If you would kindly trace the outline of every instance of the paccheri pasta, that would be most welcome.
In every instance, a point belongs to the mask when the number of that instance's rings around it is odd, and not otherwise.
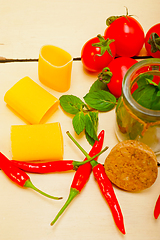
[[[59,103],[59,100],[40,86],[38,84],[28,77],[25,77],[20,80],[12,87],[7,91],[4,97],[4,101],[19,114],[26,120],[31,124],[35,124],[44,123],[53,113],[58,107]]]
[[[48,160],[62,160],[63,158],[63,138],[60,123],[56,122],[54,123],[43,124],[31,125],[12,125],[11,128],[11,141],[12,155],[12,159],[17,160],[23,161]]]

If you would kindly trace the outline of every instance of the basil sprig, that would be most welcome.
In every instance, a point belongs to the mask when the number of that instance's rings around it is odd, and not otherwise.
[[[78,135],[84,130],[86,138],[91,145],[93,145],[96,139],[97,140],[98,140],[97,136],[98,120],[98,111],[103,112],[109,111],[115,107],[116,103],[116,98],[109,92],[108,91],[107,83],[109,82],[112,75],[109,69],[108,68],[104,68],[102,72],[98,76],[98,80],[95,81],[90,88],[89,91],[83,98],[85,102],[84,102],[79,98],[77,96],[71,95],[62,95],[59,100],[60,100],[60,104],[64,111],[68,113],[73,114],[74,116],[72,120],[73,127],[75,131]]]
[[[98,140],[97,136],[98,118],[98,112],[96,111],[90,111],[90,110],[86,104],[79,98],[77,96],[71,95],[62,95],[59,100],[60,100],[60,104],[64,111],[65,111],[68,113],[75,115],[72,120],[73,127],[75,131],[78,135],[84,130],[85,130],[85,134],[88,141],[92,146],[96,140]]]

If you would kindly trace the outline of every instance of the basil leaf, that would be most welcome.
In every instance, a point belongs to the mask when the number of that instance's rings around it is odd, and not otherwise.
[[[102,111],[108,111],[112,109],[113,109],[116,104],[116,98],[110,93],[103,90],[97,90],[99,91],[89,93],[85,95],[84,99],[87,104],[91,107],[97,110]]]
[[[88,133],[85,131],[85,135],[87,140],[91,146],[93,146],[95,141],[92,137],[90,137]]]
[[[73,126],[75,131],[78,135],[85,129],[85,117],[83,112],[81,111],[82,112],[78,112],[74,117],[72,121]]]
[[[136,101],[141,105],[144,107],[151,109],[152,101],[153,94],[156,92],[156,87],[153,85],[148,84],[143,86],[142,86],[135,90],[132,95],[135,100]]]
[[[88,112],[85,116],[85,123],[86,125],[85,130],[88,135],[95,140],[98,140],[97,134],[98,120],[98,112]]]
[[[84,108],[85,104],[82,100],[81,102],[81,99],[73,95],[63,95],[59,98],[61,107],[67,112],[71,114],[75,114],[79,112],[80,110]]]
[[[90,88],[89,92],[94,92],[100,90],[104,90],[108,91],[108,89],[107,84],[102,81],[98,80],[96,80],[92,85]]]
[[[159,96],[160,91],[158,91],[154,93],[152,97],[151,108],[153,110],[160,110],[160,94]]]
[[[142,73],[144,74],[139,75],[139,80],[138,78],[137,83],[139,87],[143,86],[147,84],[148,84],[150,83],[148,82],[153,80],[153,75],[150,75],[146,73]]]

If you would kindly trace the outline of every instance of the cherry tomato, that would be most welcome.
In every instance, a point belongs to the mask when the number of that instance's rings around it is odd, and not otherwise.
[[[150,28],[147,33],[145,39],[145,47],[149,56],[151,56],[155,58],[160,58],[160,42],[158,45],[158,49],[155,45],[155,50],[152,50],[151,48],[151,44],[154,44],[154,42],[150,44],[148,43],[150,42],[148,42],[151,37],[151,43],[153,39],[153,38],[151,34],[154,33],[156,33],[159,37],[160,39],[160,23],[159,23],[155,25]]]
[[[112,73],[113,74],[110,81],[107,85],[111,93],[117,98],[119,98],[121,96],[122,92],[122,81],[124,77],[124,76],[129,68],[137,62],[136,60],[128,57],[119,57],[115,59],[108,65],[108,67]]]
[[[115,39],[116,51],[117,55],[119,56],[128,57],[132,57],[138,55],[138,54],[142,48],[144,43],[144,32],[142,27],[137,20],[129,16],[123,16],[121,17],[120,17],[111,23],[106,29],[104,33],[104,36],[112,39]]]
[[[81,60],[83,64],[86,69],[92,72],[99,72],[111,62],[114,58],[116,53],[114,40],[104,38],[100,35],[98,35],[98,36],[87,41],[84,45],[81,52]]]

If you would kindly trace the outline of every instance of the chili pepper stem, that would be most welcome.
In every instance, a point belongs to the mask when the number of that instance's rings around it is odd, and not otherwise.
[[[82,152],[87,158],[88,160],[90,158],[89,154],[85,151],[73,137],[69,132],[69,131],[66,132],[67,134],[70,138]]]
[[[69,196],[66,202],[58,213],[55,218],[51,223],[51,226],[54,225],[54,224],[58,219],[70,203],[73,199],[79,192],[79,191],[73,188],[72,189],[71,187]]]
[[[55,197],[50,195],[46,193],[45,193],[34,186],[30,179],[29,179],[25,182],[24,187],[26,187],[31,188],[41,194],[49,198],[53,199],[58,200],[62,199],[62,197]]]
[[[82,161],[73,161],[73,163],[72,163],[74,167],[75,168],[85,164],[89,162],[94,161],[94,159],[100,155],[108,149],[108,147],[105,147],[104,149],[97,154],[92,157],[89,156],[87,160],[85,161],[80,162]]]
[[[88,160],[85,160],[89,162],[95,158],[108,149],[108,147],[105,147],[102,151],[91,158],[89,155],[79,144],[73,137],[69,132],[69,131],[66,132],[67,134],[70,138],[81,151],[86,157]]]

